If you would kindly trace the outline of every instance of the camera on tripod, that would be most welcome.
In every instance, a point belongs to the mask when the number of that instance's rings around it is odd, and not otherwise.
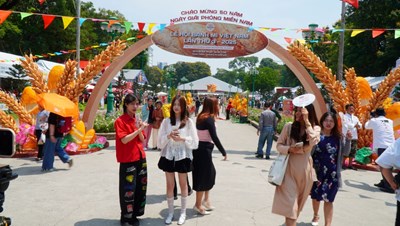
[[[15,136],[14,132],[10,129],[4,128],[0,128],[0,157],[12,157],[15,153]],[[5,200],[5,192],[9,185],[10,181],[15,179],[19,176],[13,172],[9,165],[0,164],[0,212],[4,211],[3,210],[3,204]],[[0,226],[11,225],[11,219],[7,217],[0,216]]]

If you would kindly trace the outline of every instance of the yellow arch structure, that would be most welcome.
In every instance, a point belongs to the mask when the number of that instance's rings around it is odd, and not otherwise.
[[[85,124],[86,128],[93,128],[95,118],[99,103],[113,78],[131,59],[152,45],[151,35],[149,35],[134,44],[124,51],[124,54],[112,62],[103,74],[97,83],[89,99],[83,115],[82,120]],[[289,52],[273,41],[269,38],[267,49],[283,61],[294,73],[308,93],[313,93],[316,97],[316,101],[314,104],[316,111],[318,117],[322,116],[323,113],[327,111],[324,100],[320,91],[304,66],[292,56]]]

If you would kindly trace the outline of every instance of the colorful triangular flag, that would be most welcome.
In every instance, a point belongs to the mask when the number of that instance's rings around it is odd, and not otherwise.
[[[81,25],[82,27],[82,25],[86,20],[86,18],[79,18],[80,27]]]
[[[42,15],[42,18],[44,22],[44,29],[45,29],[52,23],[55,18],[55,16],[53,15]]]
[[[8,11],[0,10],[0,24],[2,24],[8,17],[12,12],[13,11]]]
[[[351,5],[356,8],[360,7],[359,6],[359,1],[357,0],[342,0],[345,2]]]
[[[372,32],[372,37],[375,38],[380,35],[384,33],[386,30],[384,29],[373,29]]]
[[[148,26],[147,32],[149,35],[153,33],[152,31],[153,27],[157,24],[154,23],[150,23]]]
[[[64,29],[66,29],[73,20],[75,18],[73,17],[62,16],[63,26],[64,24]]]
[[[143,31],[145,24],[146,23],[139,22],[138,24],[139,32],[143,32]]]
[[[286,37],[284,37],[285,41],[289,44],[291,44],[292,40],[292,38]]]
[[[166,25],[167,24],[160,24],[159,27],[160,32],[161,31],[165,29]]]
[[[395,30],[395,33],[394,38],[396,39],[400,37],[400,30]]]
[[[20,14],[21,18],[22,21],[23,19],[32,15],[34,14],[30,13],[21,12]]]
[[[132,22],[125,21],[124,24],[127,35],[128,34],[132,27]]]
[[[351,34],[351,37],[353,37],[365,31],[364,29],[354,29]]]

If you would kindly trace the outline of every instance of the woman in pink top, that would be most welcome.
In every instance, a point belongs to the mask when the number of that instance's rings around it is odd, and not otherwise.
[[[206,97],[204,100],[202,112],[198,115],[196,125],[199,141],[198,149],[193,150],[193,169],[192,173],[193,181],[193,188],[196,192],[196,202],[194,208],[199,214],[204,215],[209,214],[209,211],[214,209],[211,205],[209,197],[209,193],[215,183],[216,171],[212,161],[212,152],[215,144],[226,160],[227,156],[225,150],[220,142],[216,132],[215,119],[218,115],[218,103],[215,98]]]

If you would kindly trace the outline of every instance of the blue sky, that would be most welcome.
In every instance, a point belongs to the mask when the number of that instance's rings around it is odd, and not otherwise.
[[[335,22],[340,19],[341,9],[341,0],[280,0],[276,1],[268,0],[170,0],[148,0],[144,1],[132,0],[90,0],[94,5],[95,8],[103,8],[120,11],[126,17],[128,21],[134,22],[157,23],[165,23],[169,24],[170,19],[181,17],[181,11],[194,10],[204,10],[202,9],[235,11],[243,14],[242,18],[249,21],[253,22],[253,27],[269,27],[293,29],[307,28],[309,23],[317,23],[320,27],[325,26],[331,27]],[[205,62],[210,65],[213,75],[218,68],[228,68],[228,62],[234,58],[220,59],[207,59],[187,57],[167,52],[153,45],[153,49],[152,64],[155,65],[159,62],[165,62],[172,64],[178,61],[194,62],[199,61]],[[270,31],[263,32],[268,38],[273,40],[285,48],[288,44],[285,42],[284,37],[297,39],[301,39],[301,32],[286,30],[272,32]],[[265,49],[254,55],[261,59],[267,57],[274,59],[276,62],[281,63],[279,59]]]

